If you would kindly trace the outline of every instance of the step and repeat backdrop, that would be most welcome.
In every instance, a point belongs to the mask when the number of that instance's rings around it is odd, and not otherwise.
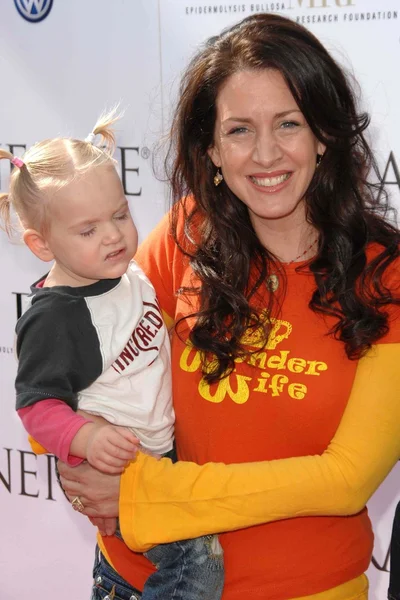
[[[167,208],[167,190],[161,179],[154,176],[154,168],[160,165],[162,157],[155,149],[167,131],[181,72],[199,44],[225,27],[253,13],[270,12],[283,14],[309,27],[359,81],[363,106],[372,114],[371,135],[380,165],[379,180],[391,196],[393,204],[400,208],[400,121],[399,116],[400,0],[290,0],[267,2],[214,0],[0,0],[0,146],[19,155],[36,140],[63,135],[84,138],[91,130],[98,115],[103,109],[119,102],[126,112],[118,127],[116,156],[127,197],[142,238],[153,228]],[[30,254],[17,237],[11,241],[0,231],[0,270],[2,277],[0,292],[0,502],[1,509],[0,596],[2,600],[55,598],[64,600],[89,598],[96,531],[87,520],[73,511],[62,496],[54,477],[54,457],[37,457],[30,451],[25,432],[14,412],[14,379],[16,371],[14,348],[14,329],[17,318],[21,313],[30,284],[46,271],[46,267]],[[385,598],[388,580],[390,529],[395,506],[400,497],[399,477],[400,467],[396,467],[368,505],[376,536],[373,562],[369,570],[372,600]],[[7,191],[10,167],[7,160],[0,161],[0,190]]]

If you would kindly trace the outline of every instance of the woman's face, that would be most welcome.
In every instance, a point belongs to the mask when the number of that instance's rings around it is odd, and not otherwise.
[[[317,154],[323,154],[325,147],[315,138],[281,74],[275,70],[241,71],[231,76],[221,89],[217,98],[217,112],[213,145],[209,150],[209,155],[216,167],[220,167],[226,183],[239,199],[247,206],[256,232],[268,221],[273,225],[286,227],[292,223],[305,222],[304,196],[312,178],[316,167]]]

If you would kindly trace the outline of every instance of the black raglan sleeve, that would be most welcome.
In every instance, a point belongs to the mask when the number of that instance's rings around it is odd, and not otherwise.
[[[52,398],[60,399],[76,410],[78,392],[86,388],[98,378],[102,371],[103,365],[98,336],[89,311],[84,298],[64,296],[52,293],[40,295],[34,299],[32,305],[18,321],[16,325],[18,366],[16,381],[16,410],[32,405],[41,400]]]

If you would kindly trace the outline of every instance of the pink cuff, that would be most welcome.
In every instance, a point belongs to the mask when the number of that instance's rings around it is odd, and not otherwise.
[[[19,416],[27,432],[50,453],[54,454],[61,460],[72,466],[77,466],[85,460],[81,458],[73,456],[69,452],[72,441],[76,434],[82,426],[91,421],[74,412],[71,407],[61,400],[55,399],[43,399],[30,406],[17,410]]]

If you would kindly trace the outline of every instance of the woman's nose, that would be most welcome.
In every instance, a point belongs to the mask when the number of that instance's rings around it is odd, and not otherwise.
[[[257,137],[254,149],[253,156],[253,160],[264,167],[269,167],[275,164],[283,155],[282,149],[278,141],[273,133],[268,133],[264,132]]]

